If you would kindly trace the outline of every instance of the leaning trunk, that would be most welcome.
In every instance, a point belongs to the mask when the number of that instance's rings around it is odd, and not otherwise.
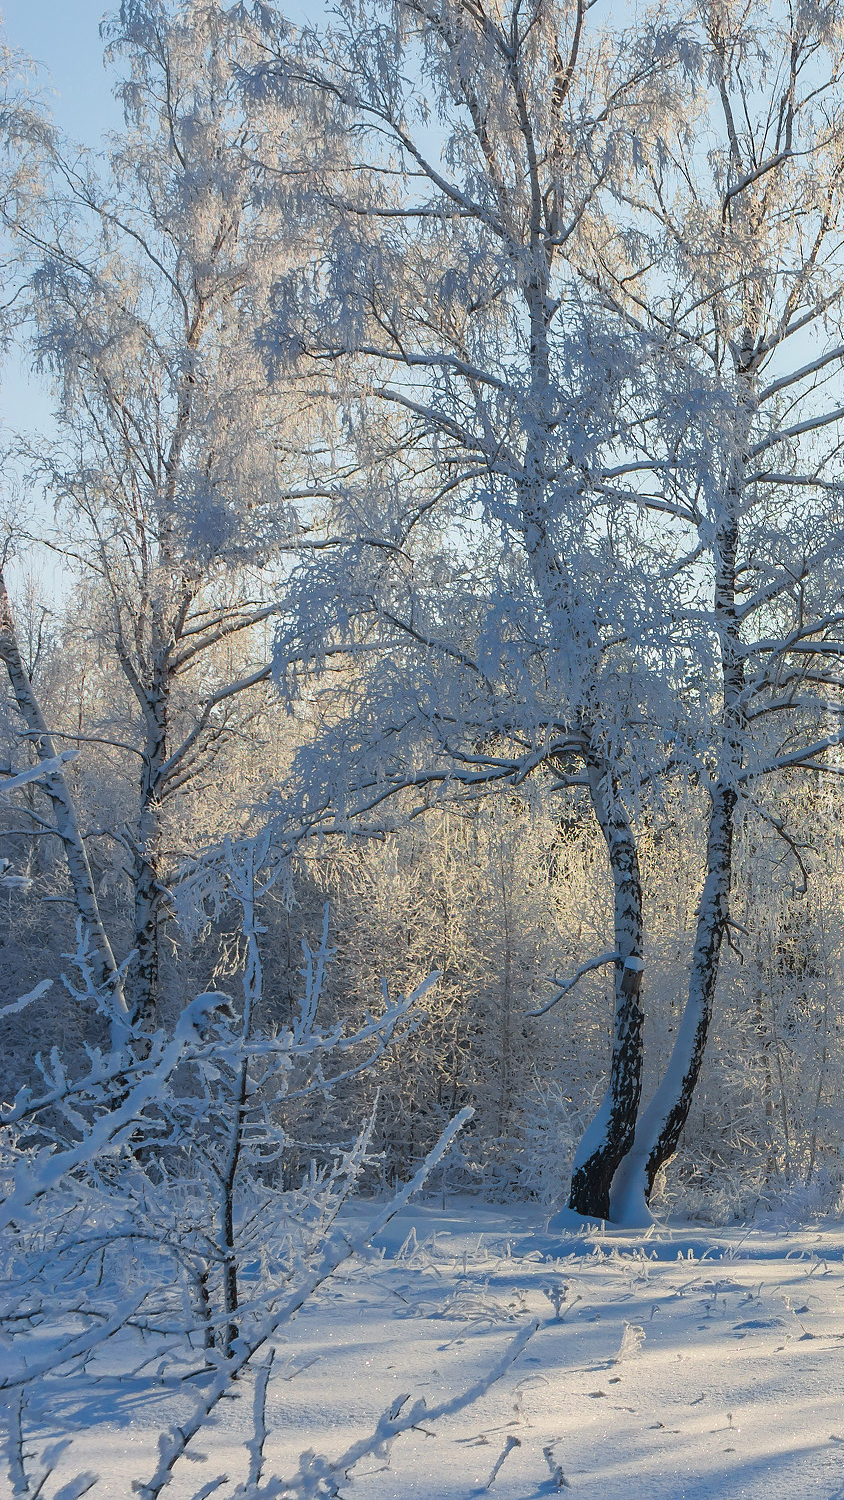
[[[627,815],[607,772],[591,761],[588,767],[593,806],[606,843],[614,886],[615,998],[613,1041],[608,1085],[599,1110],[584,1135],[575,1158],[568,1206],[582,1215],[610,1218],[610,1188],[617,1168],[633,1144],[641,1092],[643,1015],[639,1000],[642,966],[642,902],[640,874],[635,840]]]
[[[687,1003],[665,1076],[638,1123],[632,1149],[619,1168],[612,1186],[610,1212],[614,1221],[631,1225],[650,1222],[649,1199],[657,1171],[674,1153],[687,1118],[700,1073],[711,1017],[724,935],[729,921],[734,818],[743,753],[745,671],[736,600],[736,577],[739,519],[745,479],[747,440],[753,404],[749,377],[740,371],[746,390],[736,413],[737,442],[724,495],[722,516],[716,530],[714,611],[721,655],[723,737],[718,776],[713,788],[706,852],[706,875],[700,901]]]
[[[648,1205],[657,1171],[673,1154],[686,1121],[702,1063],[711,1018],[724,931],[728,920],[732,856],[733,822],[736,795],[731,786],[719,783],[713,793],[707,844],[707,874],[700,903],[687,1002],[667,1070],[655,1094],[637,1123],[632,1148],[621,1162],[612,1183],[609,1215],[614,1222],[639,1227],[652,1221]]]

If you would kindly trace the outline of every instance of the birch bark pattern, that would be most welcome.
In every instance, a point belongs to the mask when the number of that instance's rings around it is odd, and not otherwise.
[[[690,1108],[702,1064],[711,1018],[723,936],[728,916],[732,855],[733,819],[736,797],[733,788],[719,783],[713,794],[707,841],[707,874],[699,907],[687,1002],[666,1072],[654,1096],[639,1118],[631,1148],[614,1175],[609,1202],[609,1217],[617,1223],[638,1227],[652,1222],[648,1204],[657,1172],[675,1151]]]
[[[736,579],[740,509],[744,488],[752,398],[747,368],[738,368],[741,392],[736,411],[736,441],[725,490],[723,508],[716,530],[714,612],[721,657],[722,703],[722,741],[715,781],[712,787],[706,851],[706,874],[699,906],[686,1006],[665,1075],[637,1125],[632,1148],[616,1174],[610,1196],[610,1214],[614,1221],[630,1225],[650,1222],[648,1203],[658,1170],[673,1155],[686,1122],[702,1064],[710,1025],[724,934],[729,923],[736,785],[743,757],[745,669],[736,604]]]
[[[642,1013],[637,988],[625,984],[625,960],[641,957],[643,930],[641,880],[635,838],[620,799],[607,774],[593,759],[587,763],[593,807],[606,843],[614,889],[614,929],[616,956],[614,971],[615,1006],[609,1081],[602,1103],[582,1139],[574,1160],[568,1207],[586,1216],[610,1218],[610,1188],[617,1169],[633,1144],[642,1084]]]
[[[593,809],[605,842],[613,885],[615,960],[615,1000],[609,1078],[605,1096],[578,1149],[570,1188],[569,1207],[586,1216],[606,1218],[610,1217],[610,1188],[616,1169],[633,1144],[641,1093],[643,1015],[636,991],[628,992],[624,987],[624,965],[629,958],[641,959],[643,944],[643,919],[641,881],[635,835],[611,772],[596,741],[585,707],[578,710],[579,728]],[[535,501],[525,515],[524,538],[535,579],[548,613],[562,689],[566,674],[565,655],[576,642],[581,662],[599,651],[597,625],[590,639],[589,622],[579,622],[571,605],[564,564],[552,546],[541,507]],[[565,683],[570,694],[573,684]]]
[[[151,687],[146,690],[138,681],[137,694],[144,716],[145,740],[139,790],[139,814],[137,838],[134,847],[134,927],[133,942],[135,957],[131,973],[131,990],[134,1019],[145,1030],[153,1029],[157,1018],[159,979],[159,950],[162,891],[160,871],[161,853],[161,801],[167,752],[168,713],[170,684],[165,650],[157,650]]]
[[[531,390],[534,421],[529,427],[520,490],[523,537],[533,576],[549,620],[552,657],[561,695],[577,725],[593,809],[605,842],[613,885],[615,960],[615,996],[609,1078],[603,1101],[583,1137],[575,1159],[568,1206],[582,1215],[607,1219],[610,1214],[610,1188],[616,1169],[633,1144],[641,1093],[643,1016],[636,989],[625,988],[625,961],[641,958],[643,935],[641,879],[634,832],[596,732],[589,707],[589,692],[600,679],[602,646],[599,623],[578,596],[577,582],[570,577],[565,558],[554,544],[550,529],[548,452],[553,442],[555,387],[550,373],[549,326],[557,306],[550,293],[549,278],[553,251],[543,242],[541,197],[535,171],[535,155],[528,150],[533,197],[531,233],[534,272],[525,294],[530,317]],[[533,144],[525,112],[521,122],[527,143]]]

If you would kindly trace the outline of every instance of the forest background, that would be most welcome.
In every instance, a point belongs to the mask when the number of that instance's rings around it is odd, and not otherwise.
[[[649,11],[566,3],[485,7],[463,0],[341,8],[321,25],[255,5],[129,1],[103,26],[119,100],[103,147],[73,145],[51,121],[40,79],[14,51],[4,54],[4,299],[9,360],[36,369],[53,406],[39,431],[14,421],[5,432],[2,624],[3,1095],[36,1087],[52,1047],[72,1071],[92,1048],[174,1034],[195,995],[236,993],[260,943],[264,978],[250,992],[263,1036],[282,1036],[298,1014],[303,940],[330,962],[319,987],[321,1025],[361,1034],[431,975],[399,1044],[287,1107],[279,1167],[285,1185],[333,1157],[374,1109],[366,1182],[382,1189],[414,1172],[462,1107],[475,1111],[440,1171],[447,1186],[643,1223],[650,1205],[723,1221],[779,1206],[834,1209],[844,1185],[840,1081],[844,1052],[841,702],[844,602],[841,436],[844,8],[836,4],[659,6]],[[254,915],[239,874],[248,864],[260,886]],[[84,984],[67,977],[74,952],[88,965]]]

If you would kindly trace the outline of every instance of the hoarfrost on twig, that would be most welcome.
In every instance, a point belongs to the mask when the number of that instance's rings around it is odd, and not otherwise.
[[[557,1490],[571,1487],[566,1477],[560,1464],[556,1461],[553,1451],[553,1444],[548,1444],[542,1450],[550,1471],[552,1483]]]
[[[516,1447],[521,1446],[521,1441],[512,1435],[508,1435],[503,1448],[492,1470],[486,1485],[487,1490],[491,1487],[496,1477],[509,1454]]]
[[[638,1353],[645,1339],[645,1330],[641,1325],[625,1322],[624,1331],[618,1352],[613,1361],[616,1364],[629,1357]]]

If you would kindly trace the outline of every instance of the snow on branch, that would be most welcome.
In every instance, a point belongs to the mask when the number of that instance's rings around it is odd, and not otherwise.
[[[413,1177],[398,1190],[387,1205],[358,1233],[335,1233],[292,1290],[280,1299],[249,1338],[240,1338],[210,1387],[200,1398],[192,1414],[160,1439],[160,1458],[154,1473],[146,1483],[135,1482],[134,1488],[142,1500],[156,1500],[169,1481],[174,1467],[206,1423],[232,1384],[283,1326],[289,1323],[310,1297],[353,1255],[364,1253],[374,1238],[421,1187],[448,1150],[454,1138],[475,1112],[467,1106],[452,1120]]]
[[[12,1014],[20,1012],[39,999],[52,987],[53,980],[43,980],[29,992],[15,1001],[7,1004],[0,1008],[0,1019]],[[6,1117],[0,1112],[0,1123],[6,1123]]]
[[[372,1432],[354,1443],[336,1460],[330,1461],[310,1450],[302,1455],[298,1474],[289,1481],[272,1481],[261,1489],[256,1487],[244,1495],[244,1500],[280,1500],[284,1497],[297,1500],[314,1500],[321,1495],[338,1495],[340,1483],[349,1480],[354,1467],[366,1457],[374,1455],[387,1457],[390,1445],[399,1437],[424,1423],[429,1424],[460,1412],[484,1396],[507,1372],[522,1353],[541,1325],[539,1320],[533,1320],[514,1337],[496,1363],[468,1388],[447,1400],[429,1408],[424,1398],[419,1398],[407,1408],[408,1395],[398,1396],[382,1414]]]
[[[569,979],[562,984],[555,995],[544,1005],[537,1009],[525,1013],[533,1018],[542,1016],[552,1009],[560,1000],[574,988],[581,978],[588,973],[611,963],[616,963],[620,956],[617,952],[611,951],[595,957],[581,965]]]
[[[37,1155],[32,1166],[21,1163],[15,1173],[12,1191],[0,1205],[0,1230],[19,1220],[33,1202],[58,1184],[69,1173],[130,1136],[136,1129],[139,1116],[172,1075],[191,1043],[197,1040],[209,1010],[219,1007],[220,994],[207,994],[199,997],[186,1008],[179,1020],[173,1037],[168,1043],[161,1032],[151,1039],[148,1066],[119,1106],[105,1110],[76,1144],[65,1149]]]
[[[66,763],[77,758],[80,752],[76,750],[67,750],[61,752],[56,756],[41,762],[36,766],[11,776],[0,779],[0,797],[5,797],[10,792],[42,779],[61,770]]]

